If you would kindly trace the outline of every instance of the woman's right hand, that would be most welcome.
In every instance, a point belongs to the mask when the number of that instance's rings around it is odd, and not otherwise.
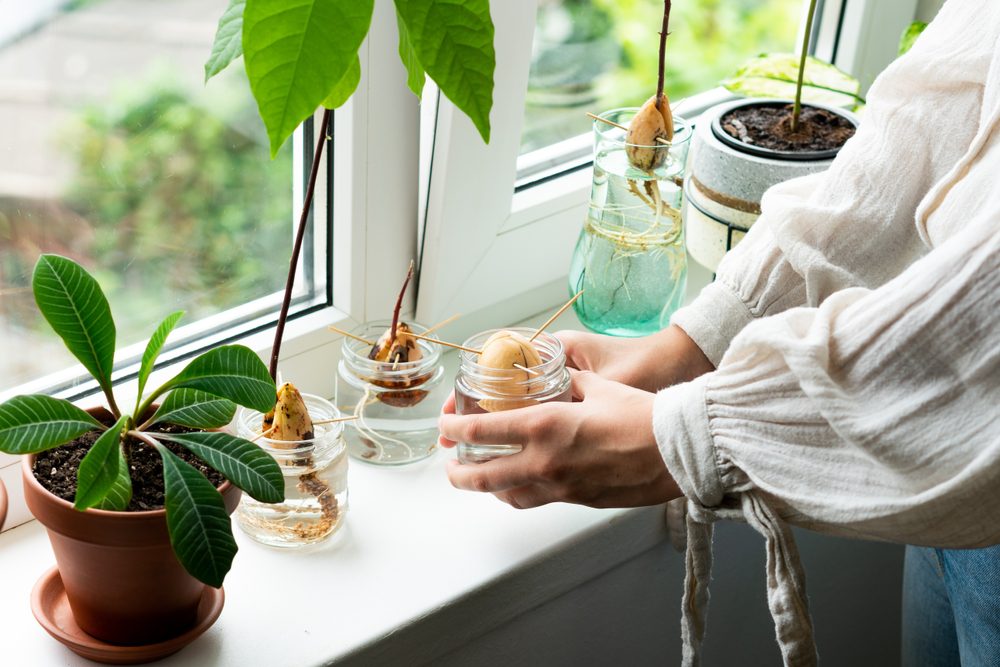
[[[555,333],[565,348],[568,365],[574,368],[592,371],[605,378],[647,391],[654,392],[671,385],[691,380],[715,368],[683,330],[673,325],[655,334],[640,338],[621,338],[585,332],[566,330]]]

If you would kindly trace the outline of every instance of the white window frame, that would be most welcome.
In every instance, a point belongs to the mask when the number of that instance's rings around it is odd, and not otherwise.
[[[450,331],[459,335],[521,319],[563,300],[568,294],[566,279],[570,259],[585,213],[590,186],[589,160],[579,161],[580,148],[591,144],[586,134],[522,157],[519,152],[537,0],[491,0],[491,10],[496,30],[497,71],[495,81],[491,144],[484,145],[469,120],[443,97],[438,100],[436,122],[424,124],[435,129],[429,162],[420,287],[416,314],[419,322],[435,322],[457,312],[466,314]],[[814,48],[816,55],[858,74],[864,88],[895,56],[898,37],[916,14],[918,0],[822,0]],[[733,97],[718,87],[674,104],[683,116],[694,120],[707,107]],[[527,187],[517,181],[519,165],[546,177],[542,183]],[[559,150],[584,168],[560,175]]]

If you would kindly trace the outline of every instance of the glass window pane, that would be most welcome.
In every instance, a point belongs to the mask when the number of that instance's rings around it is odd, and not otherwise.
[[[0,4],[0,229],[0,391],[75,363],[37,312],[30,289],[31,270],[40,252],[68,255],[88,268],[106,289],[118,327],[118,348],[146,339],[162,317],[178,308],[187,311],[183,325],[278,291],[283,286],[292,237],[292,188],[291,141],[272,162],[240,60],[206,85],[203,68],[225,0],[42,0]]]
[[[658,35],[662,22],[663,4],[657,0],[539,0],[521,151],[522,155],[589,131],[589,122],[584,112],[598,113],[616,107],[637,106],[654,94],[658,70]],[[687,0],[673,3],[666,50],[665,89],[672,102],[719,85],[720,80],[733,73],[744,60],[763,52],[796,51],[797,30],[803,9],[803,0]]]

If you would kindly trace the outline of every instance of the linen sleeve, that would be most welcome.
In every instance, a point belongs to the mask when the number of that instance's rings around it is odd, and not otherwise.
[[[749,324],[735,339],[717,371],[657,393],[654,410],[654,432],[668,468],[689,500],[709,509],[731,505],[744,492],[758,492],[786,522],[828,533],[953,548],[979,547],[1000,542],[1000,213],[983,211],[983,216],[879,289],[851,288],[828,297],[818,308],[796,308]]]
[[[983,87],[996,37],[970,35],[970,26],[989,24],[984,16],[997,11],[984,2],[948,2],[910,51],[890,65],[872,85],[858,132],[845,145],[827,171],[773,186],[762,198],[762,213],[742,242],[724,257],[715,280],[692,304],[676,312],[671,321],[686,331],[716,367],[734,336],[753,320],[799,306],[816,306],[832,293],[850,287],[875,288],[892,278],[926,251],[913,220],[922,197],[953,167],[968,148],[979,126]],[[941,123],[942,113],[950,120]]]

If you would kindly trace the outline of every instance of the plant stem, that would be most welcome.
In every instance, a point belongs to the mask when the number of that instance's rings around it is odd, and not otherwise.
[[[801,112],[801,96],[804,78],[804,72],[812,30],[813,22],[817,0],[810,0],[807,16],[801,52],[795,98],[793,106],[793,112],[791,122],[791,130],[793,133],[797,131]]]
[[[302,211],[295,238],[280,312],[276,327],[269,368],[272,379],[277,380],[277,369],[284,329],[288,314],[294,284],[296,269],[303,241],[313,197],[323,149],[326,142],[331,110],[325,109],[319,128],[317,144],[315,149]]]
[[[110,411],[116,420],[122,415],[114,397],[111,385],[107,384],[101,383],[102,390],[108,402],[108,406]]]
[[[146,444],[155,448],[160,443],[149,435],[138,430],[133,430],[126,431],[126,435],[132,437],[145,443]]]
[[[669,16],[671,8],[671,0],[664,0],[664,12],[659,44],[659,60],[658,79],[656,93],[656,104],[659,109],[659,101],[663,94],[665,67],[665,44],[668,33],[669,21]]]
[[[414,262],[411,260],[394,308],[390,331],[390,335],[387,348],[391,350],[392,345],[395,341],[399,315],[404,295],[409,282],[413,274],[414,268]]]

